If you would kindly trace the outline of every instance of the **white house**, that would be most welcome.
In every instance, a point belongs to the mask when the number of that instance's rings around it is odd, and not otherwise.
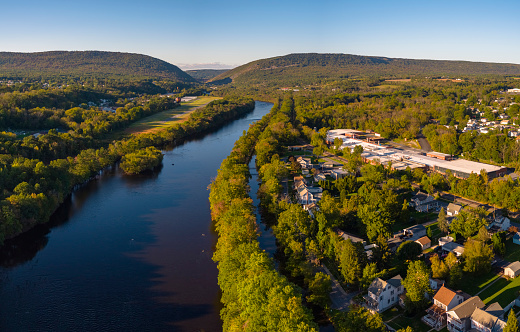
[[[312,167],[311,159],[309,158],[305,158],[300,156],[300,157],[297,158],[297,162],[301,165],[302,169],[311,169]]]
[[[504,269],[504,275],[510,278],[516,278],[519,274],[520,276],[520,262],[518,261],[514,261],[516,262],[511,263],[507,266]]]
[[[497,303],[493,303],[484,310],[479,308],[476,308],[470,318],[471,324],[471,331],[488,332],[495,332],[502,331],[506,324],[506,323],[503,319],[503,310],[501,306]]]
[[[393,306],[399,302],[399,295],[403,294],[404,288],[401,283],[402,279],[400,275],[398,275],[386,281],[379,278],[375,278],[368,288],[368,293],[365,297],[367,308],[372,311],[377,312],[381,312]]]
[[[421,319],[428,325],[438,330],[442,329],[447,323],[447,317],[446,312],[452,309],[458,305],[464,302],[464,298],[461,292],[456,292],[446,287],[442,286],[435,295],[433,299],[433,305],[428,309],[426,311],[428,314]]]
[[[446,214],[449,216],[455,216],[459,214],[461,209],[462,209],[462,206],[453,203],[449,203],[448,207],[447,208]]]
[[[462,255],[464,252],[464,247],[461,245],[454,242],[449,242],[442,246],[442,249],[447,252],[453,252],[457,257],[462,256]]]
[[[471,327],[471,316],[477,308],[481,309],[485,307],[484,303],[481,300],[478,296],[474,296],[463,302],[447,312],[447,325],[448,331],[453,332],[457,332],[468,331]]]
[[[511,226],[510,219],[504,216],[500,215],[498,215],[492,222],[488,227],[488,229],[495,229],[498,231],[507,231],[510,227]]]

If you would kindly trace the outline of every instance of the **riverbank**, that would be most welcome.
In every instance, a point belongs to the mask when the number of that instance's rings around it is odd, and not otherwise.
[[[34,327],[46,331],[183,331],[222,332],[216,264],[212,260],[215,241],[209,207],[207,186],[215,177],[222,161],[230,152],[234,143],[250,125],[268,112],[272,105],[256,101],[254,109],[216,128],[177,141],[174,146],[165,146],[163,165],[159,170],[134,176],[124,175],[118,166],[108,167],[96,179],[82,186],[71,195],[52,217],[50,223],[41,225],[17,239],[11,240],[0,258],[0,324],[0,330],[18,332],[33,331]]]
[[[127,139],[111,143],[108,147],[95,150],[91,149],[84,150],[78,155],[73,158],[64,159],[52,161],[47,168],[47,173],[54,174],[55,179],[47,175],[44,181],[60,181],[61,189],[53,187],[47,192],[36,195],[19,195],[14,198],[9,197],[8,205],[14,218],[10,219],[11,225],[0,229],[0,240],[11,239],[27,231],[38,224],[47,222],[50,217],[78,185],[85,183],[94,177],[103,169],[115,163],[126,154],[151,146],[160,147],[178,140],[199,134],[211,129],[219,127],[233,119],[253,110],[255,105],[253,99],[235,98],[215,101],[200,109],[191,113],[187,121],[163,129],[157,132],[134,135]],[[24,218],[22,212],[29,211],[27,206],[38,209],[38,218]],[[19,199],[20,203],[13,201],[15,199]]]
[[[203,107],[215,100],[223,99],[220,97],[200,96],[195,99],[188,102],[183,102],[179,107],[161,112],[142,119],[130,125],[124,132],[132,134],[151,133],[156,132],[176,124],[179,124],[189,119],[189,114],[194,111]]]

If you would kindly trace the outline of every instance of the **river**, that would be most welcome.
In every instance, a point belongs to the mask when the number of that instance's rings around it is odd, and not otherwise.
[[[211,259],[216,239],[211,223],[207,187],[215,176],[220,163],[230,152],[234,143],[253,122],[269,112],[272,103],[256,102],[254,112],[198,139],[190,140],[172,149],[164,151],[163,167],[151,175],[125,176],[116,165],[73,193],[52,217],[50,222],[8,242],[0,252],[0,331],[221,331],[219,295],[216,266]]]

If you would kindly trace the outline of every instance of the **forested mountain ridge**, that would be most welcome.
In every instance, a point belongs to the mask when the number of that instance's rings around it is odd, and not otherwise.
[[[416,75],[429,76],[440,76],[447,75],[451,76],[462,75],[468,76],[481,75],[520,75],[520,65],[516,64],[459,61],[437,60],[423,60],[339,54],[300,53],[264,59],[254,61],[231,70],[216,77],[210,81],[217,82],[232,81],[239,84],[269,84],[273,82],[292,84],[311,84],[326,80],[367,76],[392,77],[408,77]]]
[[[12,78],[50,76],[74,76],[122,78],[156,78],[167,79],[184,82],[194,82],[193,78],[176,66],[162,60],[141,54],[98,51],[52,51],[48,52],[25,53],[7,52],[0,52],[0,78]]]
[[[229,71],[229,69],[197,69],[195,70],[186,70],[185,72],[195,79],[201,81],[201,82],[205,82],[210,80],[217,76]]]

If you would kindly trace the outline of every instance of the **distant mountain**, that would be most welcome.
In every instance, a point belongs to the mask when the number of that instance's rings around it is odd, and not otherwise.
[[[222,74],[230,70],[231,69],[199,69],[197,70],[185,70],[185,72],[195,79],[200,81],[202,82],[206,82],[221,74]]]
[[[436,60],[420,60],[367,56],[362,56],[346,54],[327,54],[306,53],[302,54],[293,54],[254,61],[231,70],[212,79],[211,82],[219,83],[256,84],[268,85],[277,84],[312,84],[320,81],[351,77],[381,76],[390,77],[398,77],[419,75],[423,76],[490,75],[520,75],[520,65],[514,64]]]
[[[0,52],[0,77],[59,77],[81,76],[86,77],[139,78],[169,79],[184,82],[191,82],[195,80],[176,66],[161,60],[146,55],[129,53],[97,51],[51,51],[49,52],[26,53]]]

